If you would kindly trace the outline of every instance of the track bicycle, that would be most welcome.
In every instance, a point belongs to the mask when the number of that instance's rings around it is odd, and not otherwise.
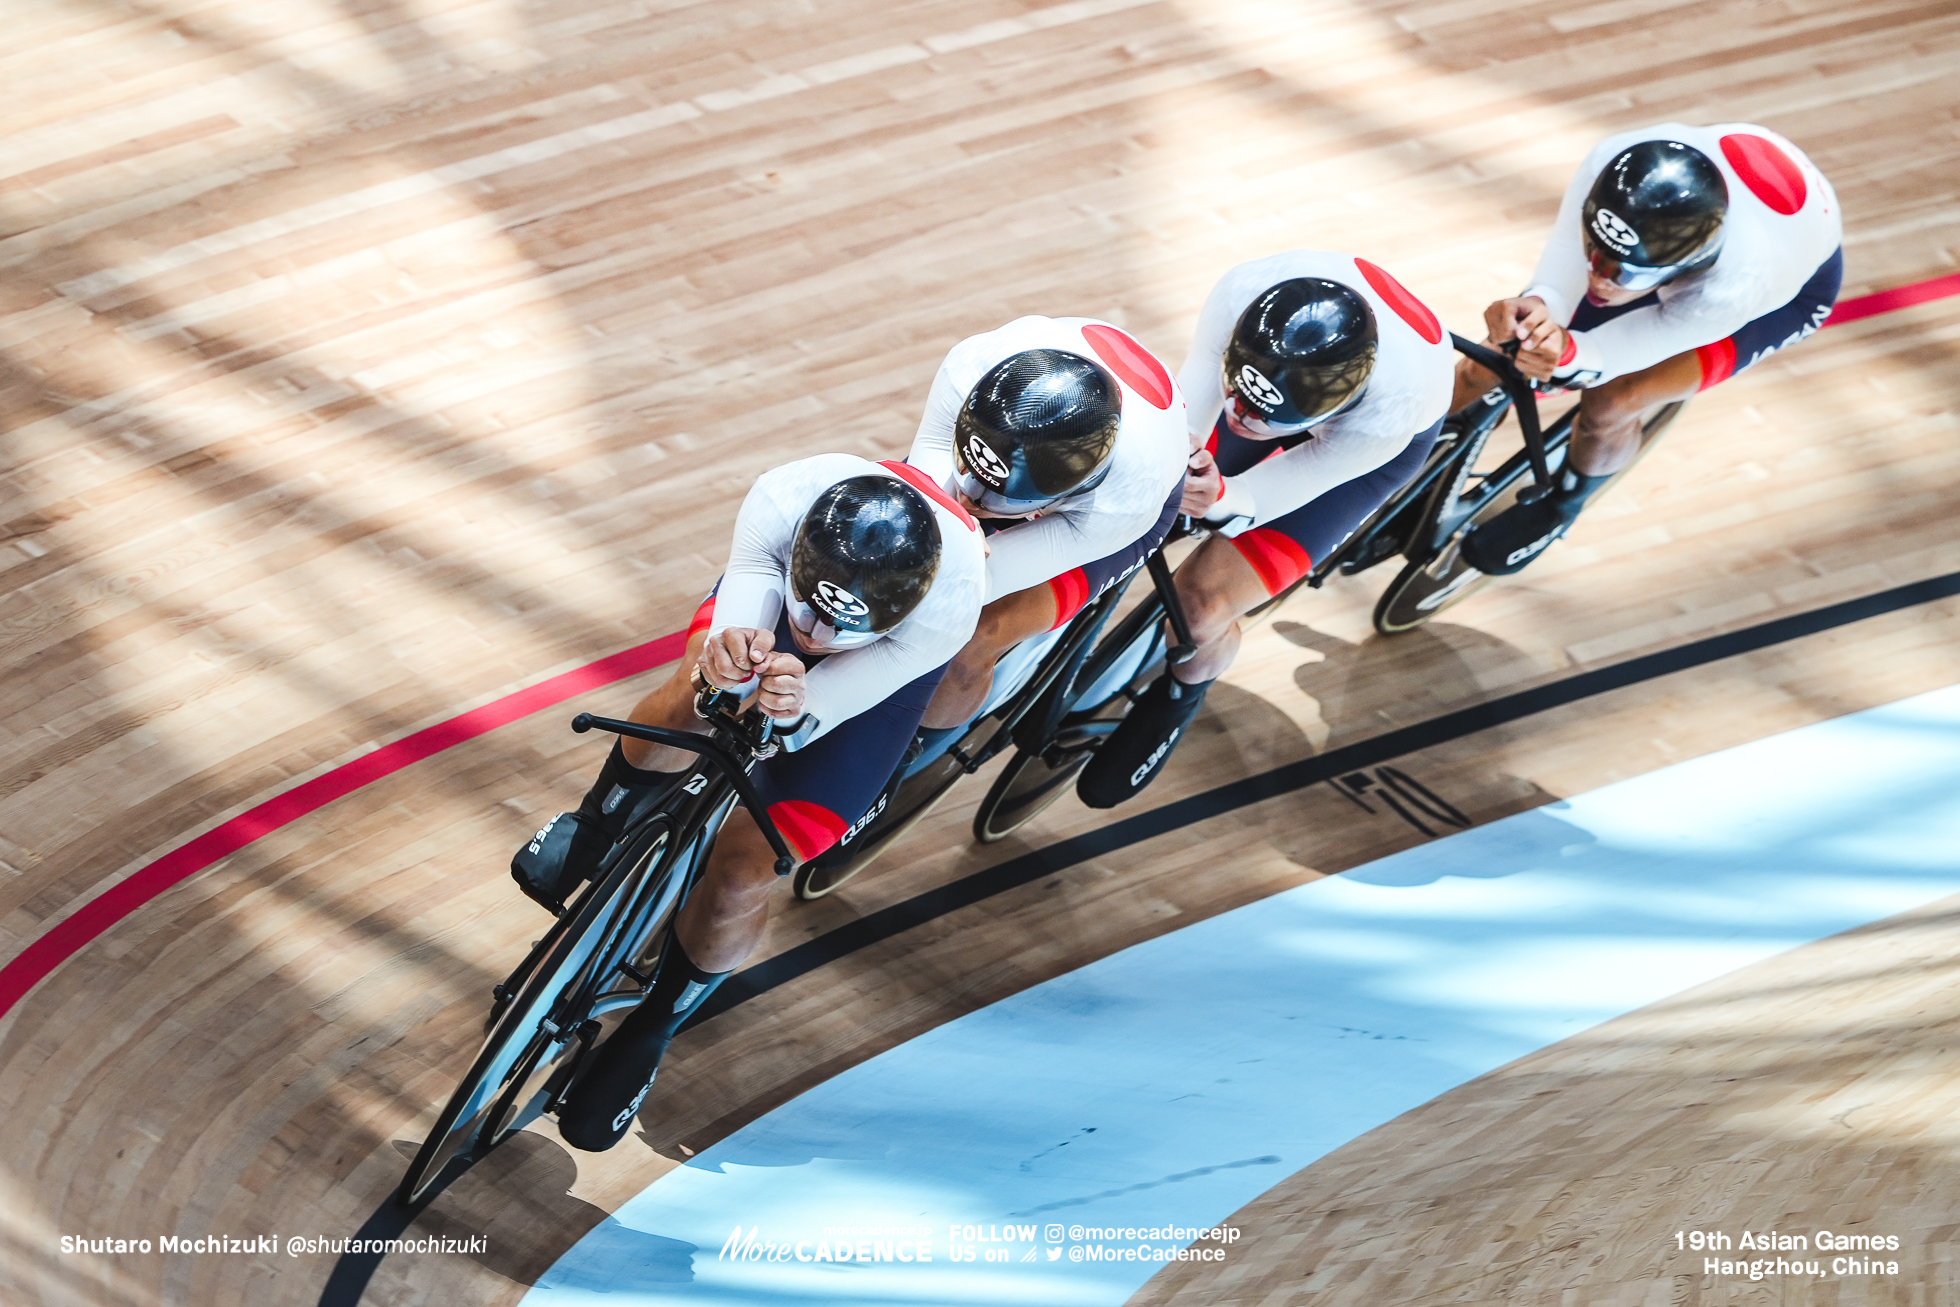
[[[1016,756],[983,798],[974,820],[975,837],[985,843],[1006,837],[1062,796],[1097,744],[1116,726],[1129,702],[1102,695],[1099,714],[1080,711],[1083,694],[1094,687],[1083,671],[1093,645],[1140,571],[1151,578],[1158,631],[1168,611],[1176,641],[1166,650],[1161,638],[1135,652],[1143,659],[1182,661],[1195,652],[1159,545],[1141,567],[1118,579],[1057,630],[1022,642],[996,663],[993,690],[971,724],[930,753],[908,760],[869,813],[830,850],[802,865],[793,877],[796,896],[808,900],[823,897],[857,875],[925,818],[957,783],[1012,747]],[[1032,757],[1053,760],[1036,768],[1021,760]],[[1175,527],[1163,543],[1178,539],[1186,528]]]
[[[470,1068],[440,1113],[395,1193],[398,1203],[413,1207],[532,1121],[557,1109],[605,1036],[647,993],[669,927],[707,862],[716,833],[739,799],[777,853],[777,873],[787,875],[794,859],[754,791],[747,769],[778,751],[774,722],[755,708],[740,713],[738,696],[709,687],[696,698],[696,712],[710,728],[707,736],[580,714],[570,724],[576,733],[599,729],[699,754],[699,765],[642,803],[584,888],[508,977],[494,988],[486,1038]]]
[[[1408,562],[1377,603],[1373,623],[1384,636],[1409,631],[1482,588],[1490,578],[1461,559],[1461,542],[1467,533],[1521,500],[1528,503],[1549,492],[1568,446],[1577,407],[1557,418],[1548,430],[1541,427],[1534,385],[1513,363],[1514,346],[1499,352],[1452,335],[1454,347],[1499,376],[1500,384],[1448,418],[1424,466],[1304,577],[1249,611],[1240,620],[1246,628],[1269,615],[1302,586],[1318,588],[1335,572],[1350,576],[1399,555]],[[1070,782],[1159,670],[1165,597],[1176,598],[1167,576],[1084,658],[1069,705],[1039,742],[1018,748],[975,819],[975,835],[984,842],[994,837],[995,812],[1012,815],[1028,795],[1046,795],[1045,786]],[[1489,473],[1471,470],[1494,431],[1515,408],[1524,446]],[[1684,407],[1679,401],[1658,408],[1643,421],[1642,455]],[[1190,640],[1180,611],[1174,630],[1187,647]]]

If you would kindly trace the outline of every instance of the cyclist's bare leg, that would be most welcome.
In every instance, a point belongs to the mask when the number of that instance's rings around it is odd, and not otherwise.
[[[770,899],[781,878],[775,873],[775,853],[747,810],[736,809],[724,823],[701,879],[683,905],[675,929],[688,957],[704,971],[717,973],[733,970],[752,952],[766,925]]]
[[[1571,444],[1570,461],[1576,472],[1593,477],[1609,475],[1626,466],[1640,450],[1642,414],[1660,405],[1693,397],[1701,387],[1702,369],[1697,353],[1691,351],[1672,357],[1639,372],[1628,374],[1583,391]]]
[[[1003,654],[1023,640],[1052,629],[1059,614],[1052,588],[1046,583],[996,599],[983,609],[974,635],[953,660],[924,715],[921,725],[930,730],[964,726],[982,707],[991,688],[995,663]]]
[[[1499,384],[1496,375],[1466,356],[1459,356],[1457,360],[1454,387],[1449,411],[1455,413]]]
[[[1187,684],[1199,684],[1213,680],[1232,664],[1241,642],[1239,617],[1270,597],[1264,583],[1243,556],[1223,537],[1214,536],[1202,543],[1175,573],[1176,588],[1197,652],[1193,658],[1171,670],[1174,677]]]

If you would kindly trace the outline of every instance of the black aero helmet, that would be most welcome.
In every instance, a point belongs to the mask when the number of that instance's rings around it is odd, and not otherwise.
[[[805,515],[793,540],[790,567],[791,594],[839,633],[886,633],[919,605],[932,583],[941,557],[942,539],[934,511],[920,491],[889,476],[864,474],[838,482],[822,492]]]
[[[1121,390],[1115,379],[1096,362],[1063,350],[1043,348],[1013,354],[987,371],[968,393],[954,425],[955,479],[962,493],[985,513],[1020,516],[1043,509],[1064,498],[1093,489],[1108,473],[1121,424]]]
[[[1595,180],[1583,206],[1582,230],[1596,273],[1628,289],[1648,289],[1680,274],[1708,266],[1719,252],[1728,200],[1726,183],[1719,167],[1702,152],[1677,141],[1656,140],[1637,143],[1615,155]],[[1619,264],[1618,275],[1609,276],[1610,264]]]
[[[1239,317],[1222,359],[1223,383],[1228,398],[1235,397],[1243,407],[1240,416],[1262,436],[1299,432],[1330,416],[1357,399],[1372,373],[1379,341],[1374,314],[1365,297],[1346,285],[1319,277],[1302,277],[1280,282],[1258,295]]]

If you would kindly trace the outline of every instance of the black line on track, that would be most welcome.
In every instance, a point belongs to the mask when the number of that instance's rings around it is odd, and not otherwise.
[[[705,1021],[854,952],[988,898],[1162,834],[1367,767],[1600,694],[1870,618],[1960,594],[1959,571],[1702,640],[1559,680],[1379,735],[1205,791],[1020,856],[852,921],[736,974],[722,984],[688,1026]]]
[[[1351,744],[1199,793],[980,871],[843,925],[728,978],[687,1024],[689,1028],[859,950],[993,896],[1154,837],[1366,767],[1607,692],[1882,615],[1960,594],[1958,571],[1695,642],[1529,689]],[[357,1307],[384,1254],[365,1251],[341,1256],[323,1289],[318,1307]],[[363,1239],[400,1238],[419,1211],[398,1207],[390,1197],[371,1215],[356,1236]]]

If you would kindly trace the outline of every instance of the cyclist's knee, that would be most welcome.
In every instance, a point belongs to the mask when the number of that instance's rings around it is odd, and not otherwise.
[[[1216,642],[1227,634],[1246,607],[1235,594],[1207,578],[1193,581],[1187,589],[1182,583],[1179,587],[1179,599],[1194,643],[1201,647]]]

